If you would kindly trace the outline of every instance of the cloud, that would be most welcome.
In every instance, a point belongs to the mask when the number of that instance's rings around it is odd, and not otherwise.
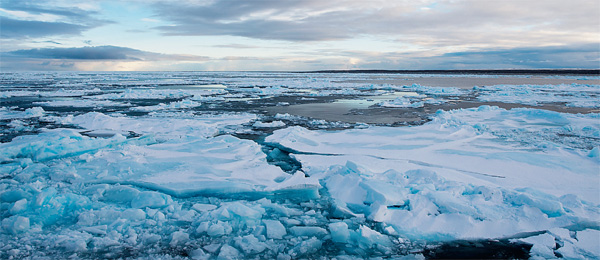
[[[55,35],[78,35],[83,31],[88,29],[89,27],[81,25],[59,22],[26,21],[7,18],[8,17],[0,17],[1,20],[0,25],[0,36],[4,38],[41,37]]]
[[[94,11],[84,10],[76,7],[64,6],[55,6],[53,2],[40,2],[24,0],[23,1],[11,0],[3,0],[0,10],[3,14],[0,18],[0,34],[4,40],[11,39],[21,39],[43,37],[57,35],[79,35],[83,32],[92,28],[111,23],[110,21],[94,18],[98,13]]]
[[[471,51],[447,53],[436,58],[440,59],[440,64],[447,64],[447,66],[475,67],[482,68],[488,66],[511,68],[598,68],[600,61],[600,43],[593,44],[552,46],[540,47],[529,47],[506,49]]]
[[[87,47],[65,48],[43,48],[20,50],[2,53],[4,56],[16,58],[41,59],[74,60],[128,60],[147,61],[170,60],[195,61],[208,59],[207,57],[190,55],[183,55],[163,54],[138,50],[130,48],[115,46],[85,46]]]
[[[143,57],[144,52],[138,50],[127,48],[112,46],[99,46],[97,47],[65,48],[42,48],[36,49],[20,50],[9,52],[6,54],[16,57],[44,59],[56,59],[79,60],[103,60],[107,59],[118,60],[123,60],[127,59],[134,60],[139,60],[138,56],[142,55]]]
[[[450,52],[439,55],[427,55],[427,53],[406,53],[384,52],[380,53],[366,52],[345,52],[346,57],[355,57],[362,61],[354,67],[362,69],[506,69],[521,68],[526,69],[557,68],[582,68],[597,69],[600,62],[600,43],[593,44],[549,46],[537,47],[526,47],[501,49],[493,48],[483,48],[478,50],[457,52]]]
[[[2,61],[0,68],[4,70],[54,70],[77,69],[86,70],[90,68],[97,70],[109,70],[113,68],[131,68],[133,64],[138,68],[154,63],[163,65],[167,65],[171,62],[192,62],[207,61],[209,57],[190,55],[164,54],[144,51],[130,48],[115,46],[85,46],[87,47],[67,48],[46,48],[26,49],[0,53],[0,57]]]
[[[171,26],[155,27],[166,35],[231,35],[258,39],[296,41],[318,41],[348,39],[366,35],[394,35],[405,41],[422,42],[433,39],[430,45],[453,45],[476,44],[485,45],[502,44],[506,47],[525,46],[541,39],[551,43],[567,43],[595,41],[598,37],[597,24],[598,20],[593,18],[599,16],[600,3],[596,1],[574,0],[569,3],[557,0],[539,1],[481,1],[467,0],[429,1],[373,1],[351,0],[321,1],[316,0],[260,1],[245,1],[215,0],[210,2],[172,1],[154,3],[155,10],[161,19],[172,23]]]

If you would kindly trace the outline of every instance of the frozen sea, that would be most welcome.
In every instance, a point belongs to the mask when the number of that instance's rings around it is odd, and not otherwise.
[[[0,74],[0,259],[349,259],[382,258],[415,259],[462,258],[600,259],[600,77],[595,75],[518,75],[224,72],[25,72]]]

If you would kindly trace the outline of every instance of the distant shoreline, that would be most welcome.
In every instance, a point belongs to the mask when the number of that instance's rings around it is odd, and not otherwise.
[[[298,73],[355,73],[378,74],[473,74],[480,75],[484,74],[501,75],[577,75],[600,76],[600,69],[504,69],[496,70],[490,69],[492,70],[324,70],[300,72]]]

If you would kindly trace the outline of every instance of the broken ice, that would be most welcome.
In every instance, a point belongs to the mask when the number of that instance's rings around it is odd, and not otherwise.
[[[5,83],[0,100],[14,105],[0,108],[1,133],[7,140],[0,144],[0,172],[1,258],[112,258],[211,259],[268,258],[287,259],[324,257],[424,259],[435,247],[456,241],[503,241],[505,247],[524,251],[524,257],[538,258],[598,259],[599,255],[600,182],[600,116],[596,112],[576,114],[529,108],[508,109],[484,105],[471,108],[433,111],[424,124],[400,127],[329,121],[281,113],[265,114],[260,108],[286,106],[295,102],[329,102],[342,99],[389,95],[392,99],[372,101],[375,109],[428,109],[462,100],[489,101],[537,106],[550,104],[581,108],[597,108],[598,85],[578,84],[548,85],[503,85],[466,88],[354,83],[347,80],[362,79],[360,75],[269,73],[156,73],[102,73],[84,77],[75,73],[44,75],[21,73],[2,74]],[[45,82],[33,90],[10,86],[11,81]],[[70,79],[54,83],[52,77]],[[535,97],[525,101],[524,95]]]

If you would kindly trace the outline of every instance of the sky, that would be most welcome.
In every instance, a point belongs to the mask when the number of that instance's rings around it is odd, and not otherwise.
[[[183,0],[175,1],[153,0],[108,1],[52,0],[0,0],[0,71],[51,71],[56,70],[79,71],[293,71],[368,69],[409,70],[426,69],[479,69],[600,68],[600,1],[594,0],[446,0],[326,0]]]

